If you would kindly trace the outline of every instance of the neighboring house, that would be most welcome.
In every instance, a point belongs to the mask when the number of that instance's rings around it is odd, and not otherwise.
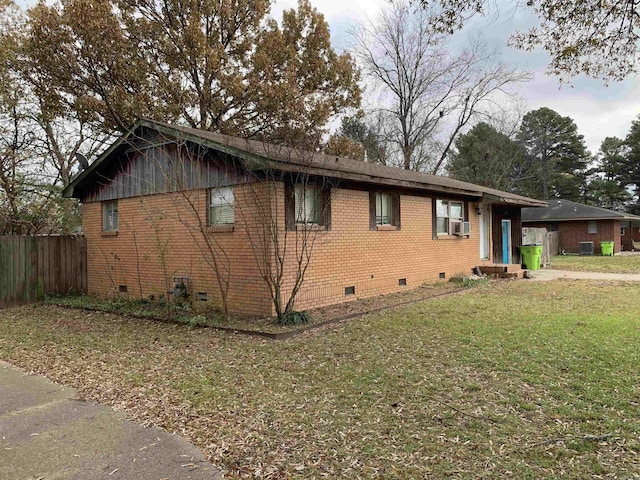
[[[640,242],[640,216],[586,205],[566,200],[559,199],[548,200],[549,206],[545,208],[522,208],[522,222],[524,227],[536,227],[545,228],[549,231],[557,231],[559,238],[559,250],[571,253],[580,253],[580,242],[594,242],[594,253],[601,253],[600,242],[607,241],[614,241],[614,252],[633,249],[633,241]]]
[[[294,250],[306,239],[313,238],[312,254],[295,307],[300,310],[393,291],[460,274],[469,274],[475,266],[520,262],[521,206],[546,206],[544,202],[451,179],[354,160],[306,152],[148,120],[140,120],[65,188],[64,195],[82,200],[83,228],[88,244],[88,293],[101,295],[162,296],[183,278],[194,300],[219,305],[219,282],[207,252],[213,244],[221,264],[228,266],[230,312],[266,315],[274,313],[269,290],[259,275],[264,267],[275,268],[273,252],[275,241]],[[284,297],[289,296],[296,272],[295,258],[289,255],[284,263]],[[263,249],[254,248],[258,237],[274,233],[280,236]]]

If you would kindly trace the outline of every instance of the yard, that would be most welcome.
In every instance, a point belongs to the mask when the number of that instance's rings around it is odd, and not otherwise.
[[[640,254],[608,256],[596,256],[560,255],[552,257],[551,262],[551,268],[555,269],[575,271],[586,271],[616,273],[640,273]]]
[[[185,435],[228,472],[227,477],[308,478],[636,478],[640,470],[640,285],[573,281],[542,282],[508,281],[478,287],[458,296],[435,299],[400,309],[372,315],[279,342],[101,313],[90,313],[51,306],[24,307],[0,311],[0,358],[79,389],[80,396],[126,410],[133,418]]]

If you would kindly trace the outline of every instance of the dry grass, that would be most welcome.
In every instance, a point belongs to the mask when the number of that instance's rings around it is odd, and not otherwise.
[[[78,388],[80,397],[110,404],[127,411],[131,417],[185,435],[228,472],[228,477],[313,478],[632,478],[639,473],[640,389],[640,285],[566,281],[537,283],[507,282],[473,289],[461,296],[438,299],[308,334],[281,343],[105,314],[49,307],[27,307],[0,311],[0,358]]]
[[[640,273],[640,254],[635,255],[599,256],[580,256],[576,255],[558,256],[552,257],[551,262],[551,268],[561,270],[615,273]]]

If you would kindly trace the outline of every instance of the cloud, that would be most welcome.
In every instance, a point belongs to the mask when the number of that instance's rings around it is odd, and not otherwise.
[[[602,81],[583,77],[574,78],[572,85],[562,85],[557,77],[551,76],[546,73],[550,57],[545,51],[539,48],[531,52],[524,52],[507,46],[508,37],[516,30],[526,31],[538,23],[535,12],[523,6],[514,9],[513,2],[497,0],[497,10],[484,17],[477,16],[456,37],[456,42],[462,47],[470,36],[480,34],[490,46],[499,49],[502,55],[502,60],[513,65],[518,65],[534,73],[532,81],[523,85],[518,93],[526,100],[529,108],[534,109],[545,106],[555,110],[562,115],[571,117],[577,124],[579,133],[583,135],[588,148],[595,153],[599,148],[601,141],[608,136],[625,137],[632,122],[640,112],[640,85],[634,77],[605,87]],[[385,6],[385,0],[354,0],[347,3],[342,0],[311,0],[313,5],[324,14],[331,27],[332,41],[336,49],[341,50],[349,47],[349,29],[355,22],[374,17],[379,10]],[[278,0],[276,5],[285,4],[295,6],[293,0]]]
[[[576,123],[579,133],[583,135],[589,150],[593,153],[597,152],[603,139],[608,136],[615,136],[623,138],[627,135],[632,122],[640,112],[640,85],[633,79],[607,87],[593,85],[598,81],[589,79],[583,79],[572,88],[565,86],[558,88],[557,82],[543,74],[538,74],[526,87],[529,92],[527,98],[529,106],[533,109],[546,106],[556,111],[562,115],[571,117]]]

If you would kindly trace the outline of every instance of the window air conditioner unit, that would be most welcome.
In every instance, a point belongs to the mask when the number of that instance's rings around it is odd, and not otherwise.
[[[453,224],[453,235],[462,236],[466,236],[470,235],[470,223],[468,222],[458,222]]]

